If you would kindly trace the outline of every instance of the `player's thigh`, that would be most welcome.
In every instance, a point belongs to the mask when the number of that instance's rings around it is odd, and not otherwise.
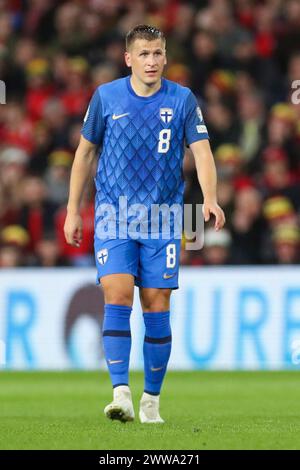
[[[134,276],[130,274],[109,274],[101,277],[101,284],[104,292],[104,296],[105,304],[110,304],[132,306],[133,302],[134,290]]]
[[[141,304],[143,312],[155,312],[170,311],[170,300],[172,289],[166,288],[168,289],[160,288],[146,288],[140,287],[139,292]]]
[[[178,289],[178,280],[179,264],[181,244],[181,240],[175,239],[167,239],[169,240],[160,239],[156,240],[152,239],[140,240],[140,258],[138,276],[138,281],[137,285],[142,288],[171,289]]]

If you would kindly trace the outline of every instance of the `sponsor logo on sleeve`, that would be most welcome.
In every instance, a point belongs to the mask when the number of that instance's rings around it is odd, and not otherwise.
[[[204,125],[197,125],[196,128],[198,133],[207,133],[207,127]]]

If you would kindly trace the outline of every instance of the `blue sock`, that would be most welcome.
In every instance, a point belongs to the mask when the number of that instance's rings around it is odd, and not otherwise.
[[[120,305],[106,304],[104,308],[103,335],[103,345],[105,356],[111,379],[113,387],[120,385],[128,385],[128,379],[129,361],[131,346],[130,315],[132,308],[127,306]]]
[[[171,343],[172,339],[171,335],[170,318],[170,314],[169,310],[164,312],[148,312],[143,314],[146,331],[145,332],[144,346],[143,349],[144,354],[145,392],[154,395],[159,395],[167,368],[167,366],[171,351]]]

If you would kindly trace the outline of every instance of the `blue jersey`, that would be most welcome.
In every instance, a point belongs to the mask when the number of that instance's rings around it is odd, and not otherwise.
[[[129,76],[100,86],[96,90],[88,107],[81,133],[88,141],[102,146],[95,179],[96,189],[96,207],[101,204],[112,204],[117,208],[119,196],[127,196],[128,205],[143,204],[149,210],[152,204],[183,204],[184,185],[182,168],[185,145],[204,139],[208,139],[208,133],[197,101],[190,89],[163,78],[161,88],[149,97],[140,97],[133,91]]]

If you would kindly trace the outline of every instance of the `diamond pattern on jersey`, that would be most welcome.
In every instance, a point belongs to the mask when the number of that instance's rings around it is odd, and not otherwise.
[[[110,115],[107,120],[102,153],[99,160],[96,182],[98,192],[97,199],[98,204],[110,202],[117,206],[119,196],[127,196],[129,205],[138,203],[143,204],[150,208],[151,204],[174,203],[181,203],[183,194],[182,169],[184,127],[179,109],[176,115],[175,108],[172,121],[168,124],[164,123],[160,118],[159,111],[162,106],[156,101],[146,104],[138,102],[134,108],[130,102],[130,114],[117,120],[112,120]],[[170,147],[167,153],[158,153],[159,133],[162,129],[171,129]]]

